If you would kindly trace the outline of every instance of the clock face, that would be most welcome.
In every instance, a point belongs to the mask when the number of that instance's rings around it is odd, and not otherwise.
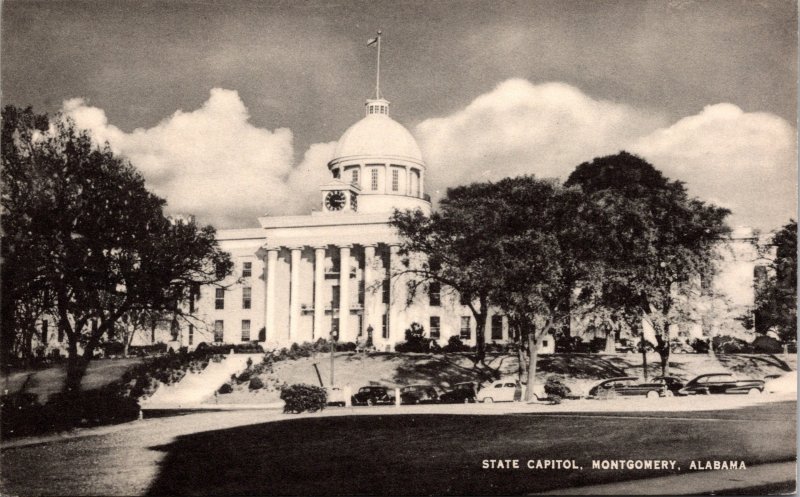
[[[344,207],[346,202],[346,198],[344,192],[340,191],[332,191],[327,194],[325,200],[325,204],[328,210],[335,211],[340,210]]]

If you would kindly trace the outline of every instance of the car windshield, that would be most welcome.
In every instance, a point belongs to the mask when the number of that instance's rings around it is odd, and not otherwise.
[[[405,393],[410,392],[422,390],[424,389],[424,387],[416,386],[408,386],[401,389],[401,392]]]

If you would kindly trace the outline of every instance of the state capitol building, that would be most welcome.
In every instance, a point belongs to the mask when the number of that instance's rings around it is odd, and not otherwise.
[[[407,129],[390,117],[389,102],[382,98],[366,100],[364,117],[343,133],[328,166],[332,180],[319,187],[320,209],[308,215],[286,216],[267,216],[259,218],[260,228],[221,230],[217,234],[221,249],[231,253],[235,271],[224,283],[226,288],[204,287],[196,304],[198,315],[206,325],[205,331],[193,326],[179,338],[183,345],[194,346],[200,341],[230,344],[251,341],[263,342],[266,349],[329,338],[334,331],[340,341],[365,344],[369,337],[378,350],[388,350],[404,338],[404,331],[414,322],[424,326],[427,336],[445,343],[451,335],[458,335],[467,343],[474,342],[475,322],[468,308],[451,292],[443,292],[434,283],[425,295],[419,295],[409,304],[404,279],[396,276],[403,264],[398,254],[400,239],[388,222],[395,209],[419,209],[428,215],[431,210],[430,198],[425,192],[426,165],[417,142]],[[507,324],[502,315],[490,313],[486,334],[488,342],[507,340]]]

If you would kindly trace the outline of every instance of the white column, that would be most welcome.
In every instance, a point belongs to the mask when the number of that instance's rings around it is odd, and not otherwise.
[[[277,339],[275,325],[275,313],[276,282],[277,276],[276,272],[277,268],[278,249],[274,248],[270,248],[267,252],[267,271],[266,294],[266,308],[265,317],[266,341],[270,341],[275,342]]]
[[[350,245],[340,246],[340,282],[339,289],[340,293],[339,306],[339,340],[343,342],[350,339],[348,326],[350,306],[349,292],[350,272]]]
[[[374,332],[376,325],[380,325],[380,317],[378,317],[378,322],[374,324],[370,322],[373,318],[376,290],[371,286],[375,285],[374,269],[376,245],[364,245],[364,289],[363,324],[365,330],[371,323],[373,327],[373,343],[375,339]],[[368,339],[365,331],[364,340]]]
[[[385,172],[384,177],[384,194],[386,194],[390,193],[390,187],[391,189],[390,180],[391,182],[390,177],[391,168],[389,164],[384,164],[384,168]]]
[[[419,173],[418,186],[419,196],[420,198],[424,198],[424,171],[420,168]]]
[[[387,269],[387,275],[389,287],[389,303],[387,304],[388,332],[389,336],[388,343],[392,344],[404,338],[398,335],[402,331],[399,327],[403,325],[400,321],[399,312],[405,304],[403,300],[404,294],[402,290],[405,279],[401,276],[396,278],[394,274],[402,270],[402,266],[399,255],[400,246],[391,244],[390,249],[389,266]]]
[[[409,166],[405,166],[405,195],[410,197],[411,193],[411,170]]]
[[[290,315],[288,343],[298,339],[300,316],[300,264],[302,249],[299,247],[291,247],[290,288]]]
[[[324,276],[324,267],[326,247],[315,247],[315,254],[314,277],[314,321],[312,334],[312,338],[317,339],[321,337],[327,337],[323,329],[323,324],[325,312],[325,302],[323,302]]]

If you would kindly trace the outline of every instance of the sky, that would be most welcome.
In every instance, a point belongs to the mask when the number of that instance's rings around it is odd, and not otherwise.
[[[796,217],[797,4],[793,1],[773,0],[433,1],[162,1],[106,0],[97,2],[5,0],[0,11],[0,85],[4,105],[31,106],[38,112],[65,113],[140,169],[150,189],[168,200],[168,213],[193,215],[220,228],[255,227],[260,215],[304,214],[318,207],[317,186],[329,180],[326,165],[341,134],[363,116],[363,102],[375,92],[375,49],[366,47],[366,40],[382,29],[381,93],[392,102],[391,115],[415,135],[428,165],[425,188],[438,199],[449,186],[522,174],[565,179],[578,164],[623,150],[639,154],[671,178],[684,181],[692,195],[732,210],[730,223],[770,231]]]

